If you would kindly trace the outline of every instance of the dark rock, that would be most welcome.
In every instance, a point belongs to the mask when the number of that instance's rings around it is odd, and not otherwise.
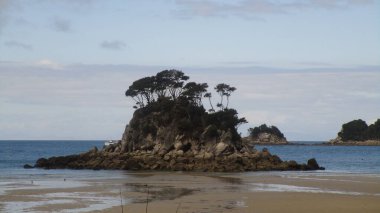
[[[309,159],[307,162],[307,166],[309,170],[324,170],[324,168],[322,167],[320,167],[315,158],[311,158],[313,159]]]
[[[60,169],[64,168],[75,169],[112,169],[135,170],[161,170],[184,171],[234,172],[251,171],[288,170],[311,170],[324,169],[318,165],[315,159],[310,159],[307,164],[299,164],[295,161],[290,161],[284,162],[277,156],[272,154],[267,150],[262,150],[265,152],[241,153],[237,151],[230,153],[221,153],[217,156],[212,152],[203,152],[202,157],[198,157],[199,155],[193,157],[185,156],[182,150],[174,151],[162,156],[157,154],[142,152],[135,152],[123,154],[109,153],[99,152],[95,154],[91,151],[77,155],[73,155],[61,157],[52,157],[48,159],[42,158],[37,161],[35,167],[39,168],[54,169]],[[181,151],[182,155],[174,154]]]
[[[28,169],[35,168],[29,164],[25,164],[23,167],[24,169]]]

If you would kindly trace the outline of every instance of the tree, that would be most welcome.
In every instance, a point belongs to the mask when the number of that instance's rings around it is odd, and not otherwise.
[[[189,82],[183,87],[183,91],[182,95],[186,97],[191,101],[196,104],[196,105],[201,106],[203,105],[201,100],[203,96],[203,93],[207,92],[208,85],[206,84],[208,83],[201,83]]]
[[[181,95],[183,86],[185,81],[186,81],[190,78],[181,71],[172,69],[173,70],[165,70],[158,73],[157,72],[156,78],[156,82],[157,82],[155,90],[157,91],[159,95],[165,95],[167,90],[170,95],[173,100],[174,100]]]
[[[229,102],[229,97],[230,97],[232,92],[233,92],[237,89],[234,87],[228,87],[225,94],[227,98],[227,101],[226,108],[228,108]]]
[[[230,85],[223,83],[219,83],[221,84],[216,85],[216,87],[214,88],[218,94],[219,94],[221,98],[220,103],[217,104],[217,108],[218,107],[222,110],[227,109],[229,104],[229,97],[232,95],[230,94],[236,90],[236,88],[235,87],[231,87]],[[224,106],[224,96],[226,96],[226,106]]]
[[[153,77],[145,77],[137,80],[132,83],[132,84],[125,93],[125,95],[133,98],[138,106],[140,106],[140,108],[145,106],[145,101],[147,105],[148,104],[154,101],[155,101],[153,93],[154,91],[155,77],[151,76]]]
[[[209,99],[209,103],[211,107],[212,108],[208,111],[212,112],[216,112],[215,111],[212,104],[211,100],[212,94],[210,93],[205,93],[204,97]]]

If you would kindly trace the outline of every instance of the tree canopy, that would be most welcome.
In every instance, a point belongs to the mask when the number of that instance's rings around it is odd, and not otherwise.
[[[173,69],[169,70],[164,70],[158,73],[154,76],[144,77],[133,82],[125,93],[126,97],[131,97],[135,102],[135,108],[140,108],[164,98],[172,100],[185,99],[198,106],[203,106],[202,98],[208,98],[211,107],[210,112],[215,112],[211,99],[211,93],[207,91],[208,85],[207,83],[185,82],[189,80],[189,76],[185,75],[182,71]],[[214,88],[221,98],[217,105],[221,111],[228,109],[231,93],[235,91],[236,88],[224,83],[220,83]]]

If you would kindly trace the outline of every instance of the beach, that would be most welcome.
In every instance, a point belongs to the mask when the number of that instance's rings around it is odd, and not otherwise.
[[[29,183],[25,181],[2,183],[5,189],[0,196],[0,206],[1,212],[101,212],[110,213],[123,212],[180,212],[380,212],[380,175],[325,172],[264,172],[232,173],[196,173],[174,172],[128,172],[123,176],[118,173],[117,177],[112,177],[113,171],[108,171],[111,178],[69,179],[54,179],[34,181]]]

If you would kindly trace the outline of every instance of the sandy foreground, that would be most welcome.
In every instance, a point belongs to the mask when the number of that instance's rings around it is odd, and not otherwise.
[[[331,173],[274,172],[248,173],[193,173],[171,172],[143,172],[141,173],[128,173],[122,178],[79,180],[50,180],[49,184],[43,180],[18,183],[14,182],[6,183],[1,186],[6,189],[0,196],[0,212],[99,212],[116,213],[125,212],[154,212],[161,213],[190,212],[299,212],[380,212],[380,175],[341,174]]]

